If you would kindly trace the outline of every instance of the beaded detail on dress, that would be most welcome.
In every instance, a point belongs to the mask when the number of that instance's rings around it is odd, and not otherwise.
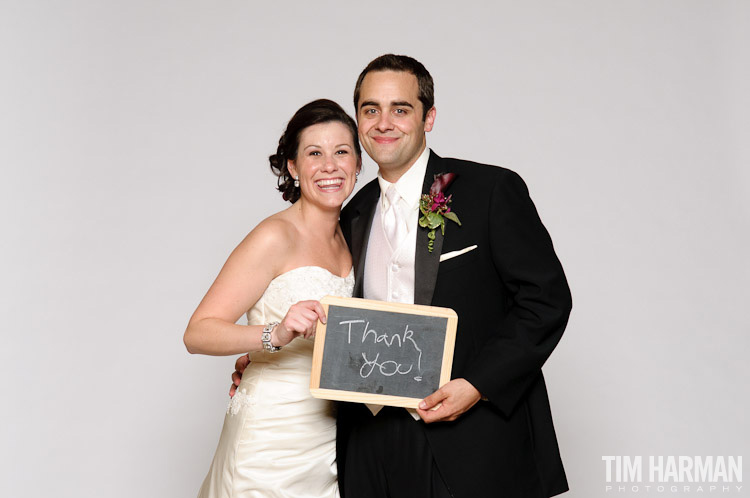
[[[242,407],[250,406],[256,403],[255,397],[244,392],[238,390],[235,394],[231,399],[228,405],[227,410],[227,414],[237,415]]]

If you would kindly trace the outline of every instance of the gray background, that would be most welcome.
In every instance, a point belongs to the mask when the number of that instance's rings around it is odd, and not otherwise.
[[[425,63],[436,80],[437,121],[427,143],[440,154],[507,166],[522,175],[553,238],[574,292],[574,311],[566,334],[545,368],[561,448],[574,497],[604,496],[604,455],[740,455],[748,450],[748,296],[750,239],[749,96],[750,4],[738,1],[410,2],[406,1],[262,3],[249,0],[1,1],[0,6],[0,227],[1,393],[0,495],[6,497],[193,497],[207,471],[221,428],[233,358],[190,357],[181,342],[187,320],[234,245],[264,217],[284,207],[266,163],[288,118],[299,106],[317,97],[330,97],[348,108],[356,76],[370,59],[388,51],[411,54]],[[377,167],[365,161],[364,181],[373,177]]]

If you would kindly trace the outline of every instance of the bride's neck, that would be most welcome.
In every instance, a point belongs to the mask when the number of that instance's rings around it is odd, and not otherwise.
[[[324,209],[301,199],[292,207],[295,209],[304,228],[319,236],[334,236],[338,228],[340,209]]]

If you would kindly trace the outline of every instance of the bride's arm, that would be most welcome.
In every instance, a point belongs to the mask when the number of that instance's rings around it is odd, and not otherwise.
[[[261,296],[272,279],[278,274],[283,261],[287,260],[292,246],[282,220],[266,220],[253,230],[234,250],[191,318],[184,335],[184,342],[188,352],[211,355],[234,355],[262,349],[261,336],[263,325],[250,326],[240,325],[235,323]],[[274,329],[271,341],[274,346],[284,346],[298,335],[308,336],[312,334],[317,320],[323,313],[322,307],[315,301],[304,301],[292,306],[281,324]]]

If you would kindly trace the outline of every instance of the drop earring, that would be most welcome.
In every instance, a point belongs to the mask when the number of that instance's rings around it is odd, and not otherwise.
[[[295,177],[294,182],[294,186],[295,188],[299,188],[300,184],[298,178],[299,177]]]

